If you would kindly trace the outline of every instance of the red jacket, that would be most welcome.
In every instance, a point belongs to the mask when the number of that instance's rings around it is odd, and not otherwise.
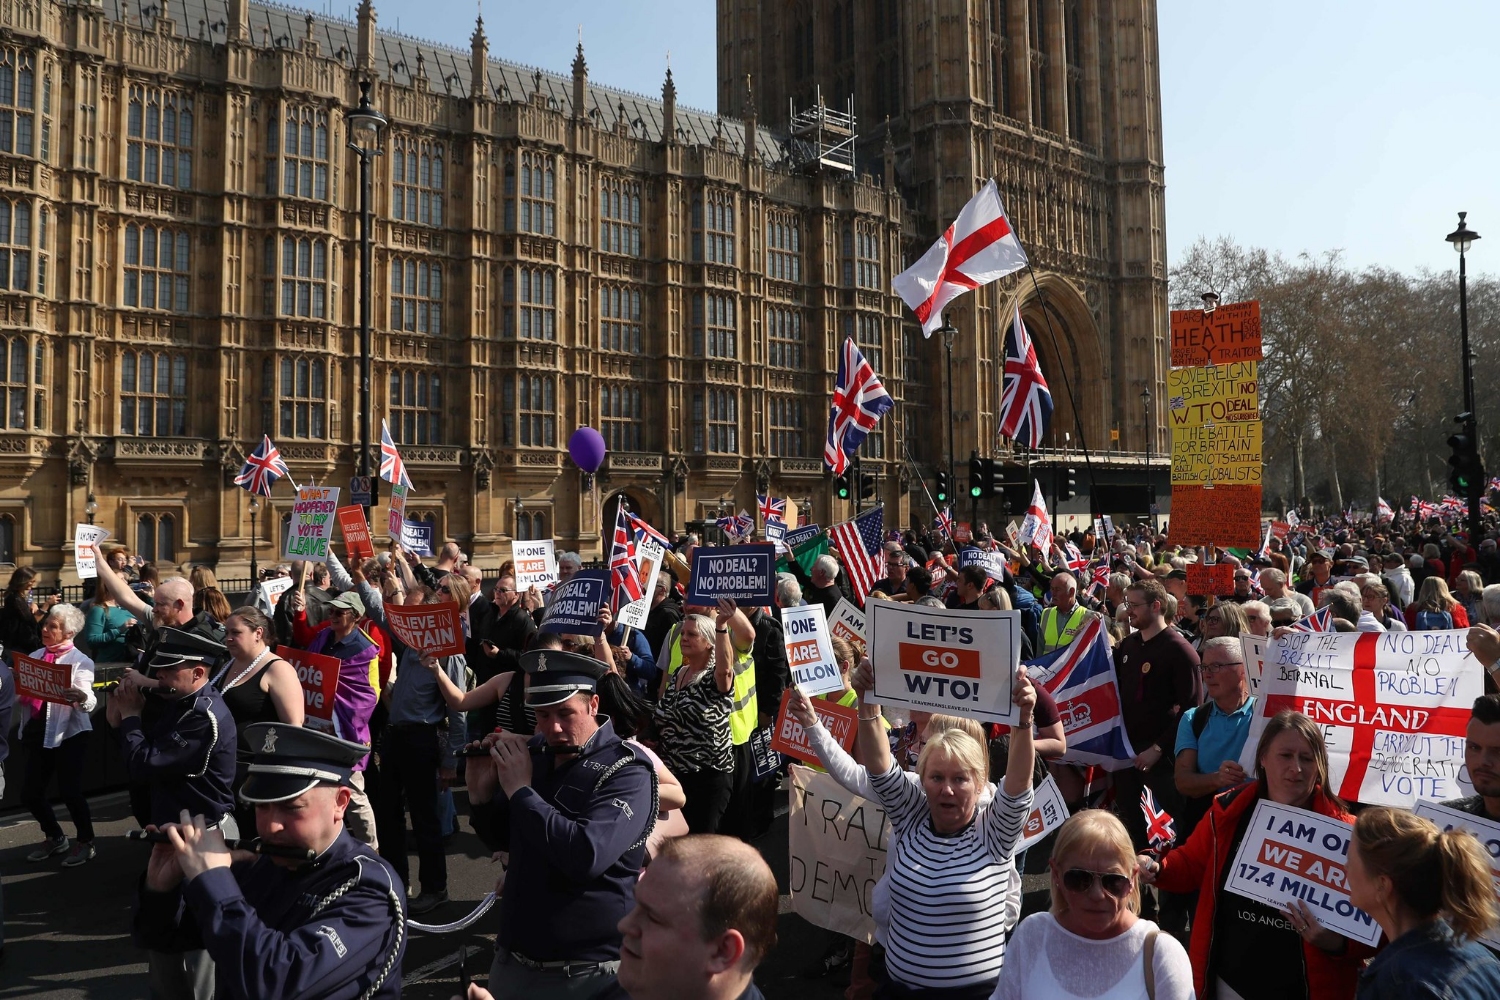
[[[1189,950],[1197,997],[1210,996],[1206,989],[1213,976],[1210,967],[1216,910],[1222,881],[1220,876],[1226,866],[1239,824],[1246,821],[1256,802],[1263,797],[1263,788],[1258,779],[1217,794],[1207,815],[1198,824],[1185,844],[1166,853],[1154,884],[1171,893],[1199,892]],[[1309,996],[1323,1000],[1354,998],[1360,967],[1375,951],[1360,943],[1347,940],[1343,955],[1331,955],[1304,940],[1304,968]],[[1349,822],[1355,819],[1318,790],[1309,804],[1310,811]]]

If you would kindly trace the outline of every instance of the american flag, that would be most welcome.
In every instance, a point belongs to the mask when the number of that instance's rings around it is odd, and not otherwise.
[[[1149,845],[1158,850],[1166,850],[1176,839],[1175,823],[1171,815],[1159,806],[1151,787],[1144,787],[1142,791],[1141,806],[1147,825],[1147,836]]]
[[[835,476],[846,472],[851,457],[883,414],[894,406],[894,402],[852,338],[846,338],[841,353],[831,408],[824,460]]]
[[[839,550],[844,568],[858,602],[863,603],[867,595],[885,575],[881,555],[883,544],[883,506],[878,506],[849,521],[833,527],[829,533],[833,545]]]
[[[650,538],[657,542],[664,550],[672,550],[672,543],[666,536],[642,519],[627,511],[625,516],[638,544],[644,538]]]
[[[379,475],[385,481],[411,489],[413,485],[399,452],[390,434],[387,422],[383,417],[381,425],[381,459]]]
[[[766,494],[757,494],[759,512],[763,522],[768,522],[775,518],[785,523],[787,510],[787,501],[784,497],[779,499]]]
[[[636,559],[634,534],[629,527],[629,513],[621,504],[618,509],[609,564],[612,594],[612,608],[616,611],[622,606],[641,599],[643,595],[643,585]]]
[[[1052,397],[1040,367],[1035,349],[1023,322],[1017,305],[1011,327],[1006,338],[999,435],[1039,448],[1048,427],[1053,409]]]
[[[236,485],[244,486],[251,493],[269,497],[275,481],[290,474],[289,469],[280,455],[279,450],[271,441],[268,435],[263,435],[263,441],[248,458],[234,481]]]
[[[1290,626],[1291,630],[1301,632],[1326,632],[1333,631],[1333,619],[1331,607],[1326,606],[1311,615],[1297,621]]]

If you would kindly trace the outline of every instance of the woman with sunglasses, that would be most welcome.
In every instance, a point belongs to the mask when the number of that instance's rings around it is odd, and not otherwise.
[[[1153,922],[1138,918],[1140,898],[1134,850],[1128,833],[1119,819],[1105,810],[1089,809],[1072,815],[1057,832],[1050,859],[1051,911],[1027,916],[1012,936],[993,1000],[1045,997],[1051,1000],[1069,1000],[1107,996],[1112,1000],[1193,1000],[1193,970],[1186,951],[1176,939],[1160,932]]]
[[[1210,639],[1220,637],[1237,637],[1249,631],[1248,623],[1239,604],[1221,600],[1202,613],[1198,646],[1200,653],[1204,642]]]
[[[1160,861],[1144,855],[1138,858],[1140,880],[1171,892],[1199,892],[1189,948],[1197,997],[1225,1000],[1338,1000],[1354,997],[1360,966],[1374,951],[1323,927],[1307,904],[1299,901],[1285,910],[1221,891],[1258,800],[1265,798],[1350,823],[1354,818],[1329,789],[1327,753],[1321,730],[1306,714],[1282,710],[1266,726],[1255,751],[1256,779],[1220,793],[1185,844],[1167,853]]]

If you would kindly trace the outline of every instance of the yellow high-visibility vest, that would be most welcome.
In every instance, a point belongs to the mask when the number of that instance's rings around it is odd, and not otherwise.
[[[1042,648],[1040,652],[1045,654],[1070,644],[1086,622],[1089,612],[1079,603],[1074,609],[1061,631],[1058,630],[1059,614],[1055,605],[1044,609],[1041,616],[1042,636]]]
[[[738,746],[745,744],[759,724],[756,679],[753,658],[749,650],[741,655],[736,649],[730,722],[733,745]],[[672,677],[681,666],[683,659],[680,645],[681,625],[674,627],[675,631],[671,639],[667,676]]]

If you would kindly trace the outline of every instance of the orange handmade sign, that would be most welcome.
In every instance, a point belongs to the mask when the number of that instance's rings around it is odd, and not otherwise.
[[[336,657],[278,645],[276,655],[285,660],[295,669],[305,697],[306,726],[331,733],[335,699],[341,663]]]
[[[374,552],[369,526],[363,508],[356,506],[341,507],[336,511],[345,544],[347,557],[352,561],[373,558]]]
[[[1210,314],[1200,310],[1173,310],[1170,319],[1171,347],[1171,363],[1172,367],[1217,365],[1233,362],[1259,360],[1263,357],[1260,309],[1258,301],[1252,301],[1221,305]]]
[[[64,694],[72,687],[72,665],[65,663],[51,663],[16,652],[13,656],[13,671],[16,694],[21,697],[62,704],[70,704]]]
[[[1261,485],[1228,485],[1208,488],[1195,484],[1174,484],[1172,488],[1172,507],[1169,529],[1172,542],[1184,545],[1215,545],[1259,548],[1263,539],[1260,516],[1262,489]]]
[[[460,609],[455,602],[438,604],[404,606],[386,605],[385,612],[390,629],[397,639],[417,652],[435,657],[462,655],[465,651],[465,638],[460,622]]]
[[[788,687],[783,693],[770,746],[774,750],[803,762],[817,766],[821,763],[808,741],[803,726],[788,715],[788,706],[793,690]],[[837,743],[847,751],[852,751],[857,729],[858,708],[842,706],[822,698],[813,698],[811,703],[822,724]]]
[[[1225,563],[1208,565],[1200,564],[1189,564],[1186,569],[1187,577],[1186,584],[1188,594],[1217,596],[1231,594],[1234,589],[1234,565]]]

